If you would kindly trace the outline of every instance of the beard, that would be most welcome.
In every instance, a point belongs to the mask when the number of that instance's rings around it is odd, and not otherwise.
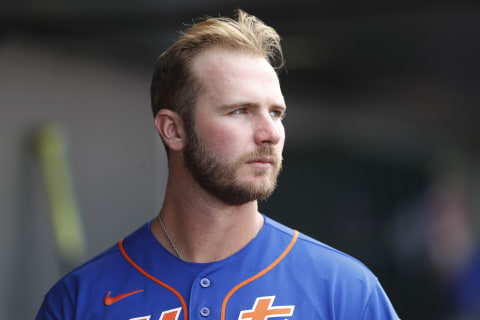
[[[272,194],[277,184],[277,179],[282,167],[282,158],[271,145],[266,145],[252,152],[244,154],[232,163],[228,163],[217,156],[212,152],[206,149],[199,139],[194,130],[191,130],[188,143],[184,151],[183,157],[186,166],[197,183],[212,196],[228,205],[241,205],[254,200],[265,200]],[[269,171],[273,168],[255,168],[253,173],[255,177],[260,177],[266,175],[271,175],[266,180],[249,182],[240,180],[237,173],[239,169],[249,161],[264,156],[274,157],[273,172]]]

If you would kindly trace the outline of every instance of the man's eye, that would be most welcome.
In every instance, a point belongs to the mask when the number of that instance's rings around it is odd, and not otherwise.
[[[270,114],[273,118],[278,118],[283,119],[285,116],[285,112],[277,110],[273,110],[275,111],[271,111]]]
[[[240,108],[242,109],[237,109],[231,112],[231,114],[238,115],[242,114],[246,114],[247,112],[248,111],[244,108]]]

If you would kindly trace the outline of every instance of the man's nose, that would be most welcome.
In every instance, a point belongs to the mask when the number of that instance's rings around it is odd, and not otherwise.
[[[283,132],[283,126],[281,121],[273,119],[268,112],[264,113],[258,114],[255,125],[255,143],[259,145],[266,144],[276,145],[281,139]]]

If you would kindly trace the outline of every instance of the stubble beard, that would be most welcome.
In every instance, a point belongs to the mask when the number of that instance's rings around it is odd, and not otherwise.
[[[271,145],[264,146],[252,152],[243,155],[232,164],[223,161],[210,151],[206,149],[199,139],[193,129],[189,136],[189,141],[184,151],[184,162],[196,182],[206,191],[212,196],[228,205],[241,205],[254,200],[265,200],[272,194],[276,187],[277,183],[277,179],[282,167],[282,157],[275,151]],[[260,177],[264,175],[271,175],[264,181],[242,181],[238,175],[239,169],[249,161],[262,156],[268,156],[274,158],[273,172],[268,172],[272,169],[266,168],[258,168],[254,169],[253,173],[255,177]]]

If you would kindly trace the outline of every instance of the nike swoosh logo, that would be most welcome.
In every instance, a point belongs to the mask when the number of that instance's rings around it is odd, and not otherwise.
[[[108,292],[104,300],[104,304],[107,306],[109,306],[117,302],[122,299],[127,297],[144,291],[145,290],[135,290],[137,291],[133,291],[118,295],[114,297],[110,297],[111,291]]]

